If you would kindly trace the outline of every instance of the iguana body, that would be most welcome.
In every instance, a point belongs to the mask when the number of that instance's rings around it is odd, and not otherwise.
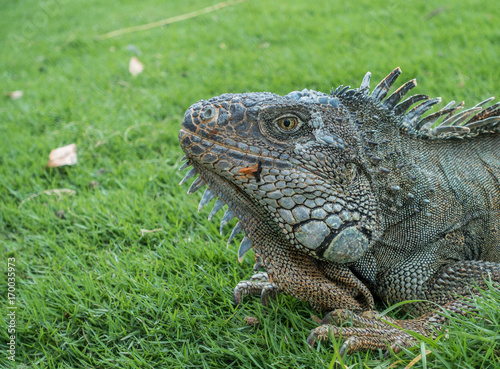
[[[246,233],[239,250],[239,258],[252,246],[268,274],[260,274],[252,280],[240,283],[235,290],[235,300],[239,301],[242,294],[261,293],[264,301],[269,293],[280,291],[310,302],[313,308],[326,312],[343,309],[327,316],[324,325],[313,331],[311,339],[328,339],[329,329],[339,336],[341,329],[334,326],[351,311],[357,313],[372,311],[375,297],[391,304],[407,300],[425,300],[459,310],[463,307],[454,296],[467,294],[470,284],[483,282],[488,275],[500,283],[500,103],[483,109],[489,99],[468,110],[457,112],[462,106],[451,103],[437,112],[422,119],[422,114],[441,100],[417,94],[400,103],[401,98],[416,85],[415,80],[409,81],[385,99],[387,92],[401,71],[397,68],[369,93],[370,73],[366,75],[359,89],[338,88],[329,95],[306,90],[282,96],[268,93],[227,94],[194,104],[186,113],[179,136],[180,143],[192,168],[185,179],[199,173],[188,194],[208,184],[199,208],[218,196],[212,216],[227,202],[229,208],[222,220],[221,228],[235,216],[240,220],[230,237],[242,230]],[[363,318],[355,315],[354,323],[362,328],[343,328],[341,336],[348,339],[349,350],[405,346],[413,342],[410,336],[365,314]],[[438,314],[428,313],[422,319],[396,322],[400,326],[430,335],[429,321],[441,321]],[[417,312],[426,313],[436,305],[424,302],[411,305]],[[420,101],[424,101],[409,111],[410,107]]]

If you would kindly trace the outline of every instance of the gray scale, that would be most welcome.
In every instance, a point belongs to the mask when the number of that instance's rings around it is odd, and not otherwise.
[[[316,205],[321,206],[324,204],[325,204],[326,200],[320,197],[318,198],[317,198],[314,200],[316,204]]]
[[[266,197],[264,197],[262,201],[268,205],[276,209],[277,208],[279,207],[277,201],[274,199]]]
[[[285,223],[290,224],[294,224],[296,223],[295,219],[290,210],[282,209],[278,209],[278,212],[281,217]]]
[[[307,207],[312,208],[316,207],[316,205],[314,201],[315,200],[309,199],[304,202],[306,203],[304,203]]]
[[[343,208],[341,204],[337,203],[336,203],[332,205],[333,211],[338,212],[340,212]]]
[[[342,219],[337,215],[331,215],[327,218],[326,219],[326,224],[330,227],[334,229],[338,229],[343,223]]]
[[[294,200],[296,204],[303,204],[305,202],[306,198],[302,195],[295,195],[293,196],[293,200]]]
[[[311,218],[316,219],[324,219],[327,215],[327,213],[321,208],[315,208],[311,213]]]
[[[283,196],[282,192],[278,190],[271,192],[267,195],[269,198],[277,200],[278,199],[282,198]]]
[[[286,209],[290,209],[294,207],[295,206],[295,202],[290,198],[288,197],[284,197],[279,200],[278,201],[278,202],[282,207]]]
[[[293,216],[295,219],[297,224],[298,223],[308,220],[310,217],[310,209],[304,206],[296,206],[292,211]]]
[[[347,222],[351,220],[351,213],[349,211],[345,210],[344,210],[340,212],[340,216],[343,221]]]
[[[295,238],[303,245],[309,249],[315,249],[320,246],[330,231],[324,222],[320,221],[310,221],[305,224],[299,227],[295,232]]]

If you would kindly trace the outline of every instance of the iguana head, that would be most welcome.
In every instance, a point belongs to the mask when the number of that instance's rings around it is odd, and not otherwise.
[[[335,97],[313,91],[304,90],[281,96],[269,93],[227,94],[194,104],[186,112],[179,135],[180,142],[189,164],[195,167],[188,173],[187,178],[199,173],[199,177],[187,192],[191,193],[207,184],[208,188],[201,201],[200,208],[217,195],[220,199],[213,210],[218,210],[222,204],[228,203],[229,209],[223,218],[221,227],[236,215],[240,220],[236,230],[243,228],[250,240],[258,247],[272,238],[288,243],[293,247],[316,258],[341,263],[350,263],[359,259],[375,237],[377,207],[368,178],[358,158],[362,144],[353,117],[345,106]],[[240,258],[251,244],[246,237],[240,248]]]

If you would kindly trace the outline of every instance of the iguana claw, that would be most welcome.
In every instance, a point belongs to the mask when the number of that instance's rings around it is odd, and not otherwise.
[[[256,273],[249,280],[245,280],[238,283],[234,289],[233,294],[233,299],[235,304],[238,305],[240,304],[244,295],[261,295],[261,301],[264,306],[267,306],[269,298],[274,299],[277,295],[279,293],[279,289],[274,283],[270,282],[269,277],[267,273]]]

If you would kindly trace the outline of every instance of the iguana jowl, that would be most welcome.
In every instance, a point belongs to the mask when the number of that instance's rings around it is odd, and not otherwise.
[[[229,239],[242,230],[245,234],[238,253],[240,260],[251,247],[256,251],[257,266],[263,265],[267,271],[239,284],[235,290],[235,301],[239,302],[243,294],[261,294],[264,303],[269,295],[280,291],[310,302],[314,309],[336,312],[325,317],[323,325],[312,331],[309,341],[328,339],[330,331],[347,339],[342,351],[408,346],[414,342],[411,336],[378,320],[373,313],[374,296],[390,304],[406,300],[428,300],[407,306],[424,315],[419,319],[393,322],[400,326],[429,336],[432,332],[428,322],[443,322],[441,315],[431,312],[436,303],[452,310],[463,310],[462,302],[455,296],[467,294],[472,283],[482,284],[487,276],[500,283],[500,102],[484,109],[490,98],[469,109],[461,110],[463,104],[450,103],[434,114],[421,116],[441,99],[416,94],[401,102],[405,94],[417,84],[412,79],[386,97],[389,90],[401,71],[397,67],[369,93],[370,72],[366,74],[359,89],[340,86],[328,95],[308,89],[283,96],[267,93],[227,94],[197,102],[186,111],[178,138],[188,161],[182,167],[193,166],[182,182],[199,173],[188,194],[208,185],[198,209],[218,197],[209,219],[226,203],[229,207],[222,219],[221,228],[236,216],[239,220]],[[338,328],[341,320],[352,316],[355,328]]]

